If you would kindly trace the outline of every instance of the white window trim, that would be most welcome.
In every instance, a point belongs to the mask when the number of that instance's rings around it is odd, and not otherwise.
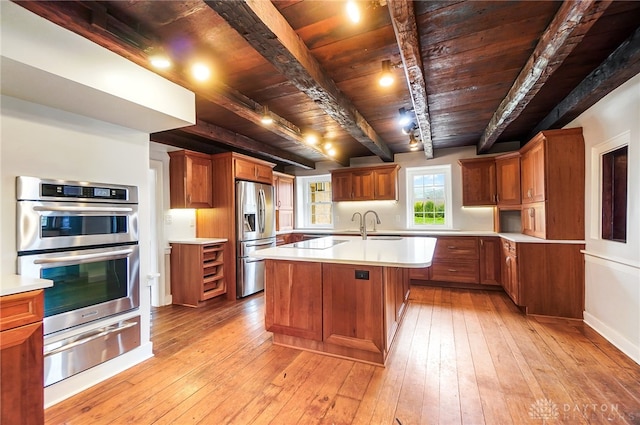
[[[408,229],[423,230],[446,230],[453,229],[452,201],[453,203],[452,191],[451,164],[426,166],[406,168],[406,223]],[[417,175],[428,174],[435,174],[438,173],[444,173],[445,177],[445,223],[442,225],[420,225],[414,224],[413,215],[413,206],[414,202],[413,195],[413,177]]]
[[[311,181],[324,181],[331,182],[331,174],[322,174],[324,175],[300,176],[296,176],[296,228],[302,228],[325,229],[333,229],[335,220],[333,216],[335,213],[332,205],[332,211],[331,224],[327,225],[312,224],[310,221],[311,215],[310,207],[311,205],[308,201],[310,198],[309,187],[308,183]]]

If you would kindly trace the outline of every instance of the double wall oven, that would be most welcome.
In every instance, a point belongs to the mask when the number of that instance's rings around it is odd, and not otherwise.
[[[140,324],[139,315],[119,321],[117,317],[139,308],[138,192],[135,186],[51,180],[20,176],[16,180],[18,269],[19,274],[53,280],[54,284],[44,292],[45,312],[44,324],[45,385],[49,385],[115,357],[140,345]]]

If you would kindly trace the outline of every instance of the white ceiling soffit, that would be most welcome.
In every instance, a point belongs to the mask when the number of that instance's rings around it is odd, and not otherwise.
[[[2,1],[0,5],[1,24],[0,65],[0,86],[2,94],[149,133],[173,129],[195,124],[195,97],[194,93],[159,76],[80,36],[58,26],[13,3]]]

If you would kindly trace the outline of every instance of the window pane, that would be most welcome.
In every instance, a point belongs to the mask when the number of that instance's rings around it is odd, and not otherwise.
[[[446,199],[445,194],[446,176],[444,172],[438,172],[436,173],[426,173],[413,176],[412,180],[413,186],[412,190],[413,198],[413,225],[423,225],[436,226],[445,224],[445,219]]]

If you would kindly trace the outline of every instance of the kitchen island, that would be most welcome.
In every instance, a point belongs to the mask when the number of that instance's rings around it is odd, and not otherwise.
[[[379,365],[384,365],[393,343],[394,337],[404,315],[409,295],[408,269],[430,266],[436,242],[436,238],[422,237],[369,237],[366,241],[359,237],[342,236],[313,239],[254,252],[253,257],[265,259],[265,324],[268,331],[273,332],[273,343]]]

